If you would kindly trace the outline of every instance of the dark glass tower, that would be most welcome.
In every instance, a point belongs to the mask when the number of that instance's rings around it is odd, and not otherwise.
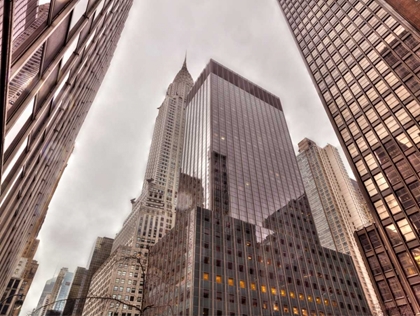
[[[75,139],[94,99],[110,63],[133,0],[43,0],[40,6],[36,0],[0,1],[0,36],[1,40],[0,63],[0,100],[2,107],[0,153],[0,298],[24,250],[36,238],[44,219],[51,199],[73,149]]]
[[[411,315],[420,313],[420,247],[420,208],[420,151],[420,99],[420,39],[415,20],[402,18],[389,4],[394,5],[397,11],[403,14],[408,1],[397,1],[365,0],[320,0],[278,0],[290,26],[323,103],[372,212],[376,224],[357,232],[366,258],[371,268],[371,274],[388,314],[393,315]],[[412,18],[419,17],[420,3],[412,1],[413,6]]]
[[[301,315],[366,315],[370,313],[350,256],[321,247],[303,186],[280,100],[275,96],[214,61],[210,61],[187,97],[185,138],[178,194],[176,226],[149,251],[149,269],[145,279],[146,294],[146,306],[153,304],[147,315],[282,315],[291,313]]]

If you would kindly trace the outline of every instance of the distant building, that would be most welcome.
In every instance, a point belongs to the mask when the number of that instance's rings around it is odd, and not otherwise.
[[[89,288],[94,275],[105,261],[107,260],[110,255],[114,239],[103,237],[98,237],[94,246],[89,260],[88,269],[78,267],[76,271],[66,304],[64,309],[63,316],[81,316],[86,303],[85,299],[88,295]]]
[[[45,314],[48,307],[47,305],[52,302],[51,299],[51,294],[53,290],[57,277],[54,277],[54,278],[47,280],[44,287],[37,305],[35,309],[32,313],[33,316],[41,316]]]
[[[13,1],[0,1],[0,62],[0,84],[1,88],[0,99],[2,111],[0,135],[0,272],[0,297],[4,297],[4,292],[25,250],[37,236],[46,216],[48,206],[74,147],[75,140],[101,84],[112,58],[133,1],[129,0],[68,1],[58,0],[39,1],[35,0],[17,0]]]
[[[33,313],[34,316],[38,316],[55,315],[54,313],[62,313],[69,293],[74,274],[75,273],[69,272],[67,268],[61,268],[60,271],[56,277],[47,281],[38,303],[37,307]]]
[[[299,143],[299,153],[297,157],[299,167],[320,240],[322,246],[347,254],[352,256],[360,280],[371,309],[377,315],[382,314],[379,303],[364,262],[357,245],[354,235],[356,229],[370,224],[370,216],[355,187],[348,175],[337,149],[329,144],[322,149],[313,141],[306,138]]]
[[[187,97],[185,135],[179,190],[183,195],[178,209],[175,227],[151,248],[145,290],[146,306],[154,306],[146,311],[146,315],[203,315],[208,316],[231,315],[370,315],[369,308],[350,256],[322,247],[319,241],[309,205],[279,98],[211,59]]]

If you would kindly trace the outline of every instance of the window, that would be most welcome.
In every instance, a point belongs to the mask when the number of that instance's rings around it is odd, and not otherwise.
[[[379,216],[382,220],[388,218],[389,216],[389,215],[382,201],[380,200],[376,202],[375,201],[374,205],[377,212]]]
[[[404,237],[405,241],[409,241],[415,239],[415,235],[412,229],[407,220],[408,219],[404,219],[402,220],[397,222],[398,225]]]
[[[233,278],[229,278],[228,281],[228,285],[230,286],[234,286],[234,282]]]
[[[387,234],[393,246],[403,243],[401,237],[398,232],[394,224],[392,224],[385,227],[386,229]]]
[[[407,277],[417,274],[417,271],[410,256],[407,252],[403,252],[403,253],[398,254],[398,258],[403,268],[405,273]]]
[[[203,275],[203,280],[204,280],[208,281],[209,279],[209,273],[204,272]]]
[[[371,179],[368,179],[368,180],[364,182],[364,184],[369,194],[369,196],[373,196],[378,193],[377,192],[377,191]]]
[[[222,282],[222,277],[219,275],[217,275],[216,278],[216,283],[217,283],[221,284]]]
[[[382,280],[384,281],[378,281],[377,284],[382,297],[384,301],[392,300],[392,298],[393,298],[389,288],[386,282],[386,281]]]
[[[386,182],[385,178],[382,173],[380,173],[374,176],[374,177],[377,184],[380,190],[383,191],[389,187],[388,183]]]
[[[241,288],[245,288],[246,287],[245,282],[246,281],[241,280],[239,281],[240,287]]]
[[[265,285],[261,285],[261,291],[262,293],[266,293],[267,290]]]
[[[383,273],[382,272],[381,267],[376,257],[369,257],[368,259],[369,265],[373,274],[375,275]]]
[[[392,214],[396,214],[402,211],[397,201],[394,196],[395,195],[389,195],[385,197],[386,202],[388,206],[391,211]]]
[[[275,287],[271,287],[271,294],[276,295],[277,293],[277,291]]]

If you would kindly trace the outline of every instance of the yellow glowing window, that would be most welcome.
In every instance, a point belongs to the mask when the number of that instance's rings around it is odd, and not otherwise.
[[[278,294],[277,293],[276,288],[272,287],[271,289],[271,293],[274,295]]]
[[[299,298],[300,300],[304,300],[304,295],[301,293],[299,293]]]
[[[321,304],[321,299],[318,297],[316,297],[316,302],[317,304]]]
[[[297,307],[293,307],[293,314],[295,315],[299,315],[299,311]]]
[[[311,295],[307,295],[309,296],[307,298],[308,302],[313,302],[313,299]]]
[[[252,291],[253,289],[255,292],[256,288],[256,284],[255,283],[251,283],[251,287],[250,285]]]
[[[290,296],[291,298],[295,298],[295,294],[292,290],[290,293]]]
[[[247,260],[252,260],[252,256],[250,255],[249,254],[247,258],[249,259]]]
[[[205,280],[209,280],[209,273],[205,273],[207,272],[203,273],[203,279]]]
[[[274,303],[273,305],[273,309],[276,311],[279,311],[279,307],[278,303]]]
[[[302,310],[302,316],[309,316],[308,313],[308,312],[304,307]]]
[[[286,296],[286,291],[283,289],[282,288],[280,292],[281,296],[285,297],[283,296]]]
[[[228,285],[230,286],[234,286],[234,282],[233,278],[229,278],[228,281]]]
[[[216,277],[216,283],[220,283],[218,284],[222,283],[222,277],[218,275]]]
[[[327,307],[329,304],[329,303],[328,299],[324,299],[324,303]]]
[[[245,282],[242,280],[240,280],[240,286],[241,288],[245,288]]]
[[[266,286],[262,285],[261,288],[261,292],[266,293]]]

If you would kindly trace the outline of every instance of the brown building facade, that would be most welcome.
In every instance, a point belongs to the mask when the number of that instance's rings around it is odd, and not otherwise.
[[[420,257],[418,253],[420,245],[420,176],[420,100],[420,36],[411,17],[419,17],[418,12],[408,10],[404,19],[405,1],[395,2],[396,13],[386,2],[379,0],[324,0],[320,1],[308,0],[278,0],[294,36],[315,85],[372,213],[375,225],[357,232],[373,281],[387,315],[414,315],[420,312]]]

